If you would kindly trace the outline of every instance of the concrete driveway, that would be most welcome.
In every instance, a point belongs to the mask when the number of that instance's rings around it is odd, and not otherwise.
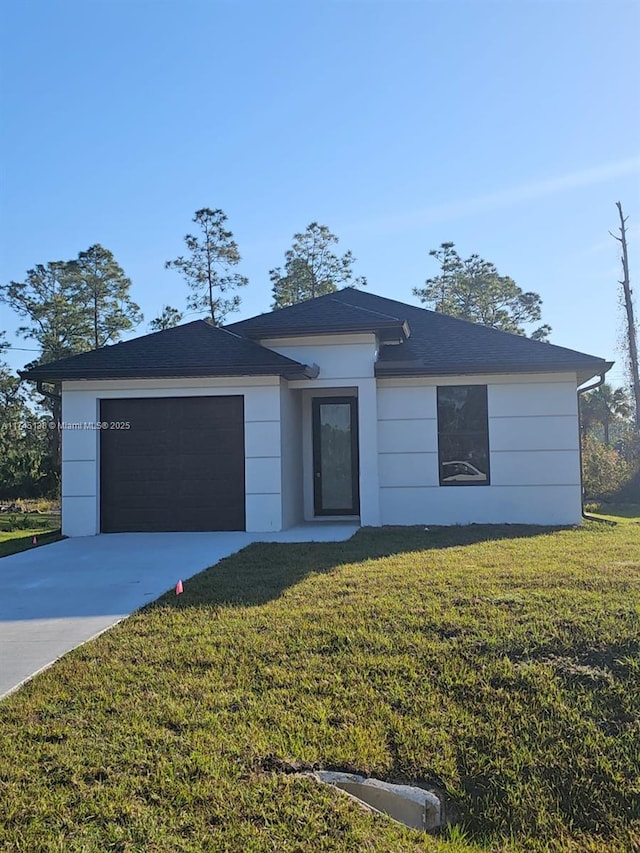
[[[19,687],[22,683],[75,647],[97,635],[169,589],[254,541],[302,542],[307,541],[341,541],[350,538],[358,526],[350,524],[309,524],[274,534],[228,533],[115,534],[69,539],[0,559],[0,698]]]

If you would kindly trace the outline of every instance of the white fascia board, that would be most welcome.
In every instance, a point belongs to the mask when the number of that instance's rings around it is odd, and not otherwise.
[[[279,386],[281,376],[268,376],[208,377],[199,377],[185,378],[177,377],[169,378],[82,380],[67,380],[62,383],[62,393],[74,391],[126,391],[137,390],[144,391],[180,389],[243,388],[261,386]]]
[[[563,383],[572,382],[577,386],[577,376],[575,371],[571,372],[553,373],[526,373],[486,374],[470,375],[466,374],[442,376],[385,377],[376,377],[377,384],[381,387],[400,386],[410,386],[419,387],[427,385],[471,385],[506,384]]]

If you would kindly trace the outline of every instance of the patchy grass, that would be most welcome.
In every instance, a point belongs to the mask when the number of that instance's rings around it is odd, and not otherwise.
[[[184,595],[170,594],[68,656],[0,704],[0,844],[8,851],[194,853],[202,851],[304,853],[311,851],[394,853],[496,851],[624,853],[640,847],[640,527],[595,525],[557,531],[521,527],[363,530],[346,544],[254,545],[185,583]],[[285,771],[314,766],[349,769],[396,782],[432,782],[444,789],[463,815],[463,824],[434,840],[363,812],[339,794]]]
[[[5,556],[62,539],[60,532],[60,515],[54,513],[32,514],[2,513],[0,517],[0,557]],[[37,546],[33,545],[33,536],[37,536]]]
[[[4,506],[15,506],[19,507],[21,511],[25,513],[35,511],[42,513],[50,513],[59,512],[61,507],[61,503],[60,499],[52,498],[27,498],[18,497],[14,498],[5,498],[0,500],[0,504]]]
[[[612,504],[604,503],[588,505],[587,514],[597,519],[602,519],[619,523],[640,523],[640,504]]]

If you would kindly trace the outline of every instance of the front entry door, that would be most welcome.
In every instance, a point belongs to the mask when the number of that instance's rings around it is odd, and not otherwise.
[[[358,451],[357,403],[356,397],[319,397],[312,400],[313,433],[314,506],[316,515],[359,515],[359,497],[358,482],[359,478]]]

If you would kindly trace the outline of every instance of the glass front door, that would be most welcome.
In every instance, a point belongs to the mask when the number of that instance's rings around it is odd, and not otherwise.
[[[313,399],[312,404],[313,421],[314,505],[316,515],[359,515],[358,481],[359,477],[358,459],[357,406],[356,397],[322,397]]]

